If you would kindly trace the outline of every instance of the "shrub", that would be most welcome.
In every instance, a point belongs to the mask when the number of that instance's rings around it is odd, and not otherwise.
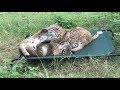
[[[55,19],[56,24],[57,23],[64,28],[68,28],[69,29],[73,27],[76,27],[77,26],[75,22],[74,21],[70,19],[66,19],[60,16],[56,16]]]

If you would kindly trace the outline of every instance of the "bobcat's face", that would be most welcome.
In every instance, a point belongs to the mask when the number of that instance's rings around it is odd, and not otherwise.
[[[47,32],[46,35],[48,36],[49,34],[50,38],[49,36],[50,40],[57,39],[59,37],[59,33],[61,33],[61,28],[63,27],[61,27],[56,23],[52,25],[49,26],[51,27],[46,28]]]
[[[56,23],[57,24],[50,25],[48,28],[42,29],[41,33],[42,32],[43,33],[41,37],[40,38],[41,42],[49,41],[54,40],[59,40],[60,39],[65,35],[66,31],[61,29],[63,28],[61,27]],[[43,39],[43,37],[44,37],[44,38]]]
[[[69,42],[66,42],[62,44],[57,44],[54,46],[54,50],[53,55],[64,55],[72,53],[71,52],[71,48]]]

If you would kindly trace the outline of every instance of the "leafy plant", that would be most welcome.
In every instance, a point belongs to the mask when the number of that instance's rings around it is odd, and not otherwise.
[[[60,16],[56,16],[55,19],[54,23],[55,22],[59,24],[59,25],[65,28],[68,28],[69,29],[77,26],[75,22],[71,20],[64,18]]]

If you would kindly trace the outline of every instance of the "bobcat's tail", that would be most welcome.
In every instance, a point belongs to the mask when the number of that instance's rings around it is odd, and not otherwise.
[[[99,35],[103,33],[102,31],[97,31],[97,32],[92,38],[93,40],[97,39]]]

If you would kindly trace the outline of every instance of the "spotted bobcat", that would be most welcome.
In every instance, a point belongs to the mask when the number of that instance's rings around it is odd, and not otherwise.
[[[92,36],[92,34],[87,30],[81,27],[77,27],[72,29],[65,29],[61,27],[57,24],[53,24],[55,25],[51,25],[51,27],[44,29],[48,31],[45,33],[50,33],[54,32],[56,34],[51,38],[48,37],[48,40],[54,43],[58,43],[69,42],[71,47],[71,51],[76,51],[80,50],[86,45],[97,38],[97,37],[101,34],[97,33],[96,34]],[[55,27],[60,27],[56,29],[55,28]],[[44,37],[44,34],[43,35]]]

